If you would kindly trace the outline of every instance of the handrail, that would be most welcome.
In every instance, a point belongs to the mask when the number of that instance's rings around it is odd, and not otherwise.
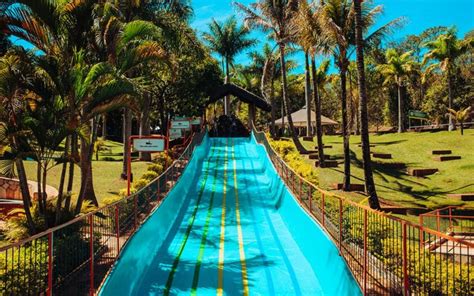
[[[474,243],[449,235],[374,209],[328,191],[306,180],[292,169],[278,154],[269,143],[265,133],[258,131],[253,125],[252,129],[257,140],[266,149],[270,159],[280,177],[300,205],[318,222],[333,241],[365,294],[457,294],[465,294],[474,289],[474,284],[469,277],[474,271],[470,256],[474,256]],[[428,266],[416,266],[421,263]],[[456,264],[459,269],[453,268]]]
[[[86,214],[81,215],[65,223],[49,229],[25,239],[0,248],[0,273],[5,284],[0,289],[0,294],[5,293],[14,295],[21,294],[42,294],[51,295],[53,290],[60,290],[69,287],[60,285],[73,276],[82,276],[89,275],[88,286],[90,295],[95,293],[96,284],[95,264],[101,264],[100,273],[101,278],[105,276],[104,261],[109,268],[117,258],[124,245],[138,228],[139,224],[143,223],[154,209],[160,205],[164,195],[176,185],[182,172],[191,158],[195,147],[200,143],[207,132],[203,130],[193,134],[186,147],[177,159],[156,178],[147,185],[136,192],[112,203],[98,208]],[[71,242],[69,237],[74,233]]]
[[[178,158],[174,160],[172,164],[157,177],[154,179],[146,186],[140,189],[134,193],[121,199],[105,205],[85,214],[82,214],[75,218],[62,224],[48,229],[44,231],[37,234],[31,236],[23,240],[9,244],[0,248],[0,252],[12,247],[18,246],[29,242],[33,240],[47,235],[52,232],[59,230],[86,218],[90,216],[95,215],[99,212],[105,208],[111,207],[124,201],[129,199],[147,189],[148,186],[164,176],[170,171],[177,161],[181,160],[183,156],[188,150],[191,144],[190,140],[183,152]]]

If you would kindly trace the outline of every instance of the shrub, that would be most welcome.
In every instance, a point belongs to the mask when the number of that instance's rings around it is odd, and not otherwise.
[[[149,182],[150,182],[155,179],[159,176],[159,174],[153,171],[148,171],[146,172],[142,175],[141,180],[145,180]]]
[[[318,176],[316,172],[310,164],[299,154],[294,145],[292,141],[275,141],[270,139],[269,142],[272,147],[280,156],[296,173],[304,178],[308,181],[316,185],[318,184]]]
[[[132,186],[133,188],[133,192],[131,189],[131,194],[132,194],[148,185],[149,181],[150,180],[143,179],[139,179],[139,180],[134,182]],[[126,189],[125,191],[125,197],[126,195]]]
[[[161,175],[162,174],[164,170],[163,169],[163,165],[159,163],[153,163],[155,164],[150,164],[147,169],[149,170],[147,171],[151,171],[154,172],[159,175]]]
[[[160,164],[165,168],[169,167],[173,162],[173,161],[172,157],[167,153],[169,152],[161,152],[156,155],[153,161],[155,163]]]

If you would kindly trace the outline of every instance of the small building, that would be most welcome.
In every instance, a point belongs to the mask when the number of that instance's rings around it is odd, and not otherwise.
[[[298,130],[298,134],[302,136],[306,134],[307,120],[307,113],[306,106],[301,109],[291,114],[294,126]],[[321,123],[323,128],[326,132],[333,131],[339,124],[339,123],[329,118],[322,115],[321,118]],[[282,118],[278,118],[275,122],[276,127],[281,129],[284,127],[286,128],[288,124],[287,117],[285,116]],[[315,131],[316,125],[316,113],[311,110],[311,124],[313,131]]]

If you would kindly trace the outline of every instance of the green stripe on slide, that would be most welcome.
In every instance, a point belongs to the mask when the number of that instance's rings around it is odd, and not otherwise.
[[[192,215],[188,221],[188,223],[186,231],[175,258],[165,286],[164,295],[169,295],[170,291],[174,278],[175,273],[177,268],[179,264],[180,258],[183,252],[193,226],[195,219],[201,200],[209,174],[209,168],[213,155],[215,151],[215,147],[211,147],[211,154],[208,159],[206,168],[196,203],[194,207]],[[216,159],[216,167],[219,160],[219,154]]]
[[[209,226],[211,218],[214,199],[216,188],[217,174],[218,170],[215,170],[213,183],[211,192],[210,203],[208,209],[205,225],[203,231],[196,265],[195,266],[193,280],[192,284],[191,295],[196,295],[197,291],[197,287],[199,279],[200,268],[202,264],[202,261],[204,254]],[[227,147],[226,145],[224,155],[225,153],[224,168],[227,163]]]

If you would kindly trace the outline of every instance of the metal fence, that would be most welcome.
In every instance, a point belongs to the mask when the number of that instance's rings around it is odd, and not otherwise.
[[[426,213],[420,215],[420,225],[445,233],[449,233],[455,235],[472,235],[474,240],[474,208],[464,207],[449,206]]]
[[[112,204],[105,206],[85,215],[75,218],[67,223],[33,236],[25,240],[0,248],[0,295],[65,295],[93,295],[103,280],[118,256],[124,245],[154,208],[158,206],[169,190],[175,185],[191,157],[193,150],[202,140],[205,133],[201,132],[195,135],[179,158],[161,175],[140,191]]]
[[[265,134],[254,129],[254,133],[258,142],[264,145],[273,164],[282,179],[306,211],[315,218],[335,243],[365,295],[474,295],[474,242],[454,237],[374,210],[319,188],[303,179],[282,160],[269,144]]]

